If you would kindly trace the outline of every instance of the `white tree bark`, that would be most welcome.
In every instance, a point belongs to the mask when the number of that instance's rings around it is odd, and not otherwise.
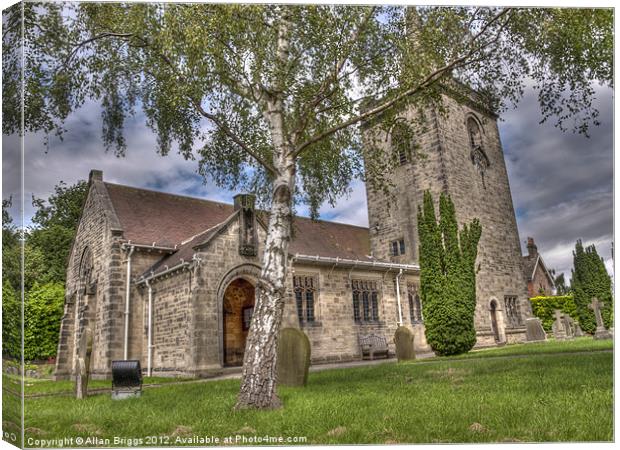
[[[293,156],[293,146],[288,138],[285,123],[282,80],[289,56],[289,41],[290,25],[284,9],[278,25],[277,63],[271,88],[264,106],[263,114],[269,126],[274,149],[273,162],[276,172],[273,188],[272,201],[263,259],[263,267],[256,291],[256,302],[245,350],[241,386],[237,401],[236,408],[278,408],[281,404],[276,392],[277,376],[277,352],[278,338],[283,315],[288,267],[288,250],[291,237],[292,215],[292,205],[295,183],[295,160]]]

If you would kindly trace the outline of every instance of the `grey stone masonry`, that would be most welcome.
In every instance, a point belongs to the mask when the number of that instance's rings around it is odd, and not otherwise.
[[[449,193],[455,205],[457,219],[460,224],[468,223],[476,217],[480,220],[482,227],[477,263],[477,304],[475,318],[479,346],[495,345],[491,322],[490,304],[494,299],[498,306],[501,342],[523,341],[525,337],[525,321],[531,313],[516,221],[496,117],[484,109],[460,103],[447,95],[442,95],[443,110],[427,109],[423,115],[413,110],[404,111],[399,117],[408,122],[415,133],[415,151],[411,159],[393,170],[390,179],[393,185],[390,197],[379,191],[374,191],[367,182],[369,229],[372,254],[377,258],[405,263],[417,263],[417,209],[422,203],[424,191],[430,190],[436,203],[441,192]],[[391,151],[389,134],[371,128],[365,132],[365,143],[385,148],[385,152]],[[404,255],[393,255],[391,243],[403,238],[407,247]],[[478,130],[476,136],[472,137],[469,129],[471,125]]]

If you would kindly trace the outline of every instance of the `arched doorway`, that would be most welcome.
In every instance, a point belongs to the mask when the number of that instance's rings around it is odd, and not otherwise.
[[[224,293],[223,300],[223,334],[224,366],[238,366],[242,365],[246,342],[255,302],[255,290],[253,285],[248,281],[243,278],[237,278],[228,285]]]
[[[494,299],[490,304],[491,320],[492,329],[495,341],[496,342],[500,342],[499,328],[498,324],[497,311],[497,303]]]

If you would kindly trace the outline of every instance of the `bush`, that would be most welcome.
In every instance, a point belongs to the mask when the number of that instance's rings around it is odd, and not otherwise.
[[[613,312],[613,300],[610,277],[607,272],[603,260],[599,256],[594,245],[590,245],[584,249],[582,242],[578,240],[573,254],[574,266],[572,273],[571,285],[577,312],[582,329],[587,332],[593,334],[596,329],[596,320],[593,312],[589,307],[594,297],[605,304],[600,313],[607,329],[612,326]]]
[[[61,319],[63,314],[64,298],[64,285],[60,283],[49,283],[42,285],[36,283],[27,294],[25,305],[24,359],[30,361],[37,359],[46,359],[56,355],[58,343]]]
[[[436,221],[433,202],[431,195],[428,191],[424,193],[423,208],[418,208],[418,226],[420,253],[420,279],[423,314],[425,321],[425,335],[428,343],[437,355],[454,355],[469,351],[476,344],[476,332],[474,324],[474,316],[476,304],[476,281],[475,262],[477,254],[477,247],[481,234],[481,227],[477,218],[469,225],[465,225],[459,232],[453,203],[448,195],[441,194],[439,203],[440,221]]]
[[[2,354],[12,358],[21,359],[21,303],[18,295],[13,288],[10,282],[5,279],[2,288]]]
[[[554,311],[558,309],[572,317],[575,321],[579,321],[579,317],[577,312],[575,303],[572,295],[567,295],[563,296],[539,296],[531,298],[530,299],[533,314],[540,319],[541,319],[543,327],[546,332],[551,332],[553,323],[555,319],[554,315]]]

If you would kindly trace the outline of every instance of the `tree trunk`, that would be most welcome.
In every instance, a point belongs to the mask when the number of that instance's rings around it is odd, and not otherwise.
[[[273,195],[263,259],[262,273],[256,288],[256,301],[245,350],[241,386],[236,405],[237,409],[255,408],[260,409],[277,408],[282,405],[276,393],[277,375],[277,349],[279,333],[283,315],[288,267],[288,250],[291,237],[292,213],[292,205],[295,183],[295,163],[291,144],[287,136],[284,116],[283,85],[281,85],[287,65],[289,54],[290,24],[288,18],[288,8],[282,8],[278,25],[277,60],[272,92],[266,93],[263,114],[269,127],[274,147],[273,164],[276,170],[276,177],[273,183]]]
[[[278,408],[281,404],[276,392],[277,374],[277,349],[279,332],[284,308],[286,285],[286,278],[288,271],[288,249],[291,236],[291,212],[292,188],[294,181],[294,167],[286,171],[287,175],[279,178],[273,197],[263,258],[263,268],[256,290],[256,302],[245,350],[241,386],[236,405],[236,409],[255,408],[259,409]]]

